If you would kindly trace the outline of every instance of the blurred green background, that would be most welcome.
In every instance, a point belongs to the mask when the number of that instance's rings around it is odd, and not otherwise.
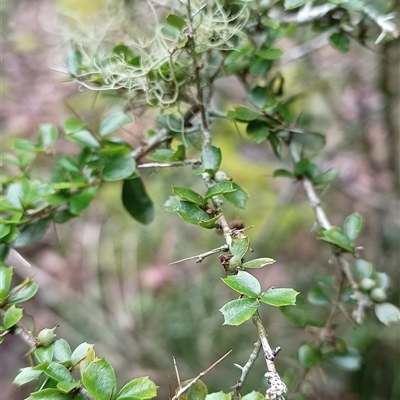
[[[204,191],[202,179],[194,179],[189,168],[142,172],[156,209],[155,221],[146,228],[133,221],[121,207],[119,184],[106,184],[84,216],[65,225],[53,226],[41,242],[22,251],[33,266],[30,270],[16,263],[16,272],[21,277],[34,276],[41,288],[35,299],[26,305],[26,311],[34,316],[37,330],[60,324],[57,334],[75,346],[84,341],[95,344],[97,355],[107,357],[115,368],[120,385],[137,376],[148,375],[160,386],[159,398],[167,398],[169,385],[177,387],[172,357],[176,358],[182,381],[194,377],[230,349],[233,353],[203,379],[211,391],[228,390],[240,377],[233,363],[245,364],[257,338],[251,322],[238,327],[222,326],[223,319],[219,309],[236,295],[218,279],[224,274],[216,256],[207,258],[200,264],[190,261],[170,266],[170,262],[206,251],[223,244],[223,237],[214,232],[191,226],[163,209],[162,205],[171,193],[171,186],[189,185],[193,190]],[[349,53],[342,55],[323,42],[313,52],[297,57],[298,46],[318,36],[307,28],[298,28],[294,34],[278,43],[285,52],[280,68],[285,78],[287,94],[301,95],[298,104],[301,126],[327,135],[327,147],[314,161],[323,169],[336,168],[340,178],[320,194],[331,223],[341,226],[345,217],[356,210],[364,216],[365,226],[358,243],[364,246],[361,257],[373,262],[378,270],[389,274],[392,279],[389,301],[399,305],[399,246],[400,232],[399,195],[399,87],[398,82],[399,40],[369,49],[353,41]],[[71,33],[64,22],[73,19],[89,26],[96,26],[95,14],[102,8],[102,1],[51,0],[15,1],[2,3],[3,36],[1,90],[2,151],[7,151],[11,139],[17,137],[34,138],[39,124],[46,122],[60,125],[65,118],[76,114],[92,122],[120,106],[105,96],[82,90],[77,84],[61,82],[65,76],[52,69],[62,69]],[[254,225],[249,232],[254,257],[273,257],[277,263],[255,273],[265,289],[271,286],[292,287],[306,295],[316,274],[337,273],[336,265],[330,264],[330,247],[316,240],[313,215],[301,185],[284,178],[272,178],[272,170],[291,165],[287,153],[278,162],[267,144],[257,145],[245,136],[243,126],[236,127],[226,121],[213,124],[214,144],[221,147],[223,154],[222,169],[251,195],[245,211],[223,205],[228,219],[242,218],[246,226]],[[337,332],[352,346],[360,350],[363,361],[358,371],[348,372],[329,365],[307,377],[319,388],[323,399],[395,400],[400,398],[399,326],[383,327],[371,311],[362,327],[351,326],[342,313],[337,315]],[[277,309],[263,306],[262,315],[272,345],[283,347],[276,364],[281,373],[297,364],[291,356],[303,339],[312,340],[315,332],[294,328]],[[13,337],[1,346],[3,399],[19,400],[27,396],[31,388],[11,386],[12,379],[25,363],[26,346]],[[224,110],[242,104],[243,90],[234,79],[218,81],[215,103]],[[153,126],[156,112],[135,116],[135,121],[120,133],[132,146],[139,143],[145,129]],[[264,363],[261,356],[246,381],[243,393],[263,388]],[[130,13],[134,25],[139,17],[151,18],[148,6],[138,1],[126,1],[127,6],[142,13]],[[54,159],[43,156],[37,162],[33,174],[41,178],[47,177]],[[70,143],[61,141],[54,156],[77,149]]]

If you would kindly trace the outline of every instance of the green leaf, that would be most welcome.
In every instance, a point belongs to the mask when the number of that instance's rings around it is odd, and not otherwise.
[[[294,172],[295,176],[300,178],[304,175],[308,176],[308,174],[311,164],[310,160],[307,158],[303,158],[295,164],[295,167]]]
[[[251,298],[257,298],[261,293],[261,286],[258,280],[253,276],[247,272],[243,271],[239,271],[236,275],[232,275],[225,278],[221,278],[226,285],[230,287],[237,292],[245,295]]]
[[[207,220],[200,221],[198,224],[200,226],[207,229],[211,229],[215,228],[216,224],[216,223],[221,216],[223,214],[218,214]]]
[[[18,151],[28,151],[28,152],[32,151],[36,151],[38,150],[38,146],[33,142],[29,140],[25,139],[15,139],[12,144],[12,148]]]
[[[2,239],[2,238],[7,236],[9,234],[11,230],[10,226],[2,224],[0,224],[0,239]]]
[[[342,32],[337,32],[330,35],[329,40],[332,45],[339,51],[344,53],[349,51],[350,40],[346,34]]]
[[[37,347],[34,351],[35,356],[40,364],[46,364],[46,367],[53,360],[54,350],[54,343],[50,344],[52,345],[46,346]],[[41,371],[44,371],[45,368],[42,368]]]
[[[116,379],[114,370],[110,363],[105,359],[101,358],[90,363],[88,367],[82,372],[82,381],[87,391],[97,400],[114,400],[116,397]]]
[[[11,205],[19,209],[22,209],[28,205],[29,205],[29,201],[31,197],[32,188],[29,179],[24,178],[16,182],[10,184],[7,189],[7,198]]]
[[[231,394],[229,393],[225,393],[221,391],[220,392],[209,394],[206,396],[205,400],[231,400]],[[264,399],[264,397],[261,398]]]
[[[69,371],[66,367],[56,362],[50,362],[50,363],[44,371],[45,374],[51,378],[58,382],[64,381],[69,382],[73,382],[73,379],[70,372]]]
[[[304,132],[302,133],[295,133],[293,136],[293,140],[298,143],[300,143],[304,149],[309,150],[313,152],[317,152],[321,150],[325,146],[326,142],[326,139],[324,135],[319,133],[313,132]]]
[[[214,176],[215,174],[218,170],[220,166],[222,158],[221,151],[220,149],[214,146],[210,146],[212,147],[207,148],[202,152],[201,156],[201,160],[204,171],[208,172],[210,175]]]
[[[269,108],[272,106],[276,105],[276,100],[272,97],[270,92],[268,88],[266,87],[257,86],[247,95],[246,100],[247,102],[261,110],[264,110],[265,108]]]
[[[19,308],[18,308],[14,305],[13,305],[4,313],[3,320],[3,326],[6,330],[12,327],[13,326],[22,318],[23,314],[23,310]]]
[[[15,378],[13,382],[13,384],[21,386],[22,385],[37,379],[44,373],[41,371],[33,370],[32,367],[25,367],[27,368],[22,368],[18,374]]]
[[[98,149],[99,147],[100,149],[100,143],[94,137],[87,129],[81,129],[79,131],[67,134],[67,138],[71,140],[80,144],[85,147]]]
[[[270,132],[262,121],[258,120],[254,120],[256,121],[251,121],[247,126],[246,130],[246,134],[259,145],[261,143],[268,139]]]
[[[255,120],[259,118],[260,114],[243,107],[239,107],[234,110],[235,111],[230,111],[227,113],[228,117],[240,122],[246,122]]]
[[[148,156],[148,158],[149,160],[157,162],[161,162],[170,161],[174,153],[173,150],[169,149],[158,149]]]
[[[327,242],[337,246],[342,249],[351,253],[354,253],[355,249],[350,238],[344,233],[344,231],[337,227],[333,226],[330,230],[324,230],[319,238],[320,239]]]
[[[100,130],[99,132],[101,137],[107,136],[108,135],[116,131],[123,126],[131,122],[132,121],[131,117],[123,112],[119,112],[109,116],[103,120],[101,121]]]
[[[256,55],[264,59],[271,60],[277,59],[283,55],[283,51],[277,48],[272,48],[268,49],[261,49],[256,52]]]
[[[13,268],[9,268],[4,266],[0,266],[0,303],[2,303],[7,297],[9,293],[10,289],[13,272]]]
[[[14,303],[18,303],[26,301],[33,297],[36,293],[38,289],[38,285],[34,282],[28,278],[27,278],[19,285],[13,288],[10,292],[8,298],[8,302],[9,304]]]
[[[261,294],[260,301],[266,304],[279,307],[292,305],[296,305],[296,296],[300,293],[290,288],[272,288]]]
[[[93,186],[82,190],[78,193],[73,195],[68,202],[69,206],[69,211],[74,215],[80,215],[90,204],[93,199],[99,188],[98,186]]]
[[[100,154],[105,157],[121,157],[127,155],[132,150],[131,146],[127,143],[121,141],[121,142],[116,141],[112,140],[103,140],[102,143],[102,147],[100,150]]]
[[[232,243],[230,247],[230,250],[233,256],[238,259],[241,260],[247,252],[249,248],[249,240],[247,236],[243,236],[245,237],[236,238],[232,240]]]
[[[134,173],[136,169],[136,165],[134,160],[131,156],[127,155],[126,156],[114,159],[107,163],[104,167],[102,171],[102,178],[106,181],[116,181],[125,179],[129,177]]]
[[[30,394],[30,396],[25,400],[69,400],[73,399],[71,394],[62,393],[59,389],[51,388],[47,388]]]
[[[252,391],[252,392],[242,397],[241,400],[263,400],[266,398],[261,393],[254,391]]]
[[[259,301],[254,298],[242,298],[235,300],[231,301],[224,305],[219,311],[223,314],[224,318],[224,325],[230,325],[237,326],[241,324],[250,318],[255,313],[259,306]]]
[[[271,68],[273,63],[269,60],[258,58],[255,62],[251,63],[250,68],[249,70],[251,74],[261,76],[265,76]]]
[[[90,344],[85,342],[77,346],[77,347],[73,352],[71,356],[71,361],[73,365],[81,361],[85,356],[90,349],[93,349],[94,344]]]
[[[288,10],[292,9],[297,8],[303,5],[309,1],[311,0],[285,0],[284,2],[284,6],[286,10]]]
[[[10,249],[8,244],[0,242],[0,264],[5,261],[9,253],[9,249]],[[0,273],[0,304],[2,301],[2,297],[1,299],[2,294],[1,289],[2,291],[2,285],[6,283],[7,282],[6,278],[4,278]],[[3,278],[6,280],[2,281]],[[1,265],[0,268],[2,267]]]
[[[178,119],[171,114],[163,114],[158,117],[158,122],[160,126],[173,132],[182,133],[184,128],[184,122],[182,118]]]
[[[356,279],[359,281],[363,280],[365,278],[370,278],[374,270],[373,267],[372,263],[362,259],[358,259],[354,261],[354,271]]]
[[[330,299],[329,298],[322,289],[318,286],[313,288],[308,292],[307,297],[308,302],[314,305],[321,306],[322,306],[326,305],[330,303]]]
[[[377,317],[379,321],[385,325],[391,325],[389,324],[400,322],[400,309],[396,306],[394,304],[388,303],[378,303],[380,304],[375,304],[375,312]]]
[[[145,188],[144,184],[140,178],[133,179],[123,181],[122,196],[122,202],[124,207],[129,214],[136,220],[141,223],[146,225],[152,222],[154,218],[154,206],[152,201],[148,195]]]
[[[205,200],[201,195],[194,191],[190,189],[183,187],[172,187],[172,192],[177,196],[185,200],[198,205],[202,206],[205,202]]]
[[[140,400],[151,399],[157,395],[157,390],[158,386],[147,377],[142,377],[134,379],[126,384],[119,392],[117,396],[116,400],[127,400],[136,399]]]
[[[275,155],[279,160],[281,156],[281,143],[279,137],[275,134],[271,133],[268,138],[269,141],[273,151]]]
[[[180,396],[178,400],[205,400],[206,397],[208,392],[207,386],[200,380],[199,380],[192,386],[181,396]],[[180,386],[180,388],[183,387],[187,386],[191,381],[192,380],[188,380],[183,382]]]
[[[346,371],[355,371],[359,370],[362,364],[362,358],[357,350],[353,348],[348,348],[345,353],[340,355],[336,355],[332,357],[329,357],[329,360],[342,369]]]
[[[181,17],[175,14],[169,14],[166,18],[166,20],[167,24],[174,28],[175,28],[180,31],[185,27],[187,26],[187,24],[185,20]]]
[[[60,339],[54,342],[54,359],[61,363],[62,363],[68,366],[72,364],[71,360],[71,356],[72,354],[71,349],[67,341],[63,339]]]
[[[276,177],[284,177],[293,178],[295,177],[293,173],[289,171],[282,169],[278,169],[273,172],[273,176]]]
[[[334,170],[335,169],[331,169],[327,171],[312,178],[312,182],[314,186],[320,185],[327,184],[337,179],[338,175],[338,171]]]
[[[66,62],[67,68],[69,72],[72,76],[76,76],[80,74],[82,65],[82,54],[78,51],[73,51],[75,52],[70,52],[67,56]]]
[[[13,247],[17,248],[24,247],[37,242],[41,239],[47,231],[51,221],[49,218],[42,218],[26,225],[25,225],[20,234],[13,243]]]
[[[63,125],[65,133],[68,135],[72,133],[75,133],[79,131],[87,125],[85,122],[79,120],[73,119],[69,119],[65,120]]]
[[[179,202],[179,207],[175,210],[178,214],[183,220],[192,224],[198,225],[200,222],[207,221],[212,217],[201,209],[194,203],[183,200]]]
[[[308,319],[308,314],[306,301],[302,295],[298,295],[296,299],[296,306],[289,306],[279,307],[284,316],[294,325],[299,327],[303,327],[307,325]]]
[[[248,198],[248,196],[247,192],[242,189],[239,185],[234,182],[232,182],[233,188],[236,191],[229,193],[224,193],[223,195],[226,200],[227,200],[236,207],[239,208],[244,209]]]
[[[41,148],[46,149],[47,149],[53,146],[57,139],[58,135],[58,131],[56,126],[49,124],[44,124],[40,126],[40,127],[38,135],[38,143]]]
[[[322,355],[320,350],[316,347],[312,345],[309,343],[304,343],[299,347],[298,352],[298,357],[301,364],[306,368],[313,368],[319,365],[322,359]]]
[[[204,197],[205,200],[207,200],[214,196],[216,196],[222,194],[234,192],[236,190],[233,186],[233,183],[228,181],[224,181],[226,182],[219,182],[214,185],[208,189]]]
[[[353,213],[346,217],[346,218],[344,222],[344,231],[347,236],[353,241],[357,237],[360,232],[362,227],[363,221],[362,216],[357,213]]]
[[[261,268],[267,265],[275,263],[276,260],[275,260],[271,258],[257,258],[259,259],[254,259],[247,262],[242,265],[242,268],[246,269],[253,268]]]
[[[65,393],[69,393],[80,385],[80,381],[66,382],[68,381],[62,381],[57,383],[57,389],[58,389]]]

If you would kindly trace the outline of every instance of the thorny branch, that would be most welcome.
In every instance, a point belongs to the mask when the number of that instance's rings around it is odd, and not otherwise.
[[[229,250],[229,246],[226,244],[219,247],[200,254],[198,255],[192,256],[176,261],[170,263],[169,265],[171,265],[179,263],[190,260],[196,259],[196,263],[199,263],[203,261],[203,259],[214,254],[227,251]]]

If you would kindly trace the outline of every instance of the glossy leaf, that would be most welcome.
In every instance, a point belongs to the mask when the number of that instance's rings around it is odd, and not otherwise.
[[[232,182],[233,188],[236,191],[229,193],[224,193],[223,195],[226,200],[227,200],[236,207],[239,208],[244,209],[247,201],[248,199],[248,195],[246,191],[242,189],[239,185],[234,182]]]
[[[33,297],[36,293],[38,289],[38,285],[34,282],[31,280],[27,278],[19,285],[13,288],[10,292],[8,298],[8,303],[18,303],[26,301]]]
[[[357,213],[353,213],[346,217],[346,218],[344,222],[344,231],[347,236],[353,241],[357,237],[360,232],[362,227],[363,221],[362,217]]]
[[[57,139],[58,135],[58,131],[56,126],[48,124],[44,124],[40,126],[40,127],[38,135],[38,144],[41,148],[46,149],[47,149],[53,146]]]
[[[13,382],[13,384],[18,385],[22,385],[37,379],[44,373],[41,371],[33,370],[32,367],[25,367],[27,368],[22,368],[18,374],[15,378]]]
[[[268,49],[261,49],[256,52],[256,55],[264,59],[271,60],[277,59],[283,55],[283,51],[277,48],[272,48]]]
[[[24,247],[37,242],[41,239],[47,231],[51,221],[49,218],[42,218],[26,225],[21,232],[14,242],[13,245],[14,248]]]
[[[172,190],[173,194],[185,200],[190,202],[202,206],[205,202],[205,200],[201,195],[194,191],[190,189],[183,187],[172,187]]]
[[[69,371],[66,367],[56,362],[50,362],[50,363],[44,371],[45,374],[51,378],[58,382],[64,381],[69,382],[73,382],[73,379],[70,372]]]
[[[59,381],[56,388],[65,393],[69,393],[80,385],[80,381],[75,381],[71,382],[65,381],[61,381],[60,383]]]
[[[152,381],[147,377],[142,377],[140,378],[136,378],[129,382],[121,389],[116,398],[116,400],[129,400],[134,399],[140,400],[151,399],[157,395],[157,390],[158,386]]]
[[[10,233],[11,229],[9,225],[0,224],[0,239],[4,238],[5,237]]]
[[[231,400],[231,394],[229,393],[225,393],[221,391],[220,392],[209,394],[206,396],[205,400]]]
[[[331,34],[329,38],[330,43],[339,51],[344,53],[349,51],[350,41],[347,35],[343,32],[338,32]]]
[[[294,178],[295,176],[292,172],[282,169],[278,169],[273,172],[273,176],[276,177],[281,177]]]
[[[102,171],[102,178],[106,181],[114,181],[123,180],[131,176],[135,172],[136,168],[135,160],[131,156],[127,155],[123,157],[116,158],[108,162],[104,167]]]
[[[275,260],[271,258],[257,258],[259,259],[254,259],[247,262],[242,265],[242,268],[246,269],[253,268],[261,268],[267,265],[275,263],[276,260]]]
[[[344,231],[337,227],[333,226],[330,230],[324,230],[319,238],[320,239],[327,242],[337,246],[342,249],[351,253],[354,253],[355,249],[350,238],[344,233]]]
[[[207,220],[201,221],[197,224],[200,226],[207,229],[212,229],[216,227],[216,223],[221,216],[223,214],[218,214],[214,216]]]
[[[334,170],[335,169],[331,169],[327,171],[312,178],[312,182],[314,186],[322,185],[330,183],[336,179],[337,179],[338,175],[338,171]]]
[[[229,111],[227,115],[234,120],[241,122],[246,122],[253,121],[259,118],[260,114],[251,110],[247,109],[249,108],[238,107],[233,111]]]
[[[73,133],[75,133],[79,131],[87,125],[85,122],[79,120],[73,119],[67,119],[66,121],[65,119],[63,126],[64,130],[67,135]]]
[[[314,304],[312,305],[322,306],[326,305],[330,303],[330,299],[329,298],[322,289],[318,286],[316,286],[309,291],[307,295],[307,299],[309,303]]]
[[[111,365],[106,359],[102,358],[91,362],[82,374],[82,382],[89,393],[97,400],[114,400],[116,397],[116,379],[114,370]]]
[[[247,272],[243,271],[239,271],[236,275],[229,276],[226,278],[221,278],[226,285],[230,287],[237,292],[245,295],[251,298],[257,298],[261,293],[261,286],[258,280],[253,276]]]
[[[220,195],[222,194],[234,192],[236,190],[233,185],[233,183],[228,181],[224,181],[226,182],[219,182],[214,185],[208,189],[204,197],[205,200],[207,200],[214,196]]]
[[[233,256],[238,259],[241,260],[247,252],[249,248],[249,240],[247,236],[243,236],[245,237],[236,238],[232,240],[232,243],[230,247],[230,250]]]
[[[30,181],[25,178],[10,184],[7,189],[7,198],[11,205],[19,209],[23,208],[29,204],[29,200],[31,196],[32,189]]]
[[[19,308],[18,308],[14,305],[11,306],[11,307],[7,309],[3,316],[3,326],[6,330],[12,327],[13,326],[22,318],[23,314],[23,310]]]
[[[99,132],[102,137],[106,136],[116,131],[123,126],[131,122],[132,120],[130,116],[122,112],[118,112],[109,116],[103,120],[101,121],[100,130]]]
[[[166,20],[167,24],[180,31],[185,27],[187,26],[187,24],[185,20],[181,17],[175,14],[169,14],[166,18]]]
[[[360,281],[364,279],[365,278],[370,278],[374,270],[373,267],[372,263],[362,259],[358,259],[354,261],[354,273],[357,280]]]
[[[260,301],[266,304],[279,307],[283,306],[296,305],[296,296],[300,293],[290,288],[272,288],[261,294]]]
[[[316,347],[309,343],[304,343],[299,347],[298,352],[298,357],[301,364],[306,368],[313,368],[319,365],[322,359],[322,355],[320,350]]]
[[[78,193],[73,195],[70,199],[68,205],[69,203],[69,212],[74,215],[80,215],[90,204],[98,190],[98,186],[93,186],[82,190]]]
[[[261,110],[268,108],[274,107],[277,103],[273,97],[268,87],[257,86],[247,95],[246,100],[247,102]]]
[[[253,298],[243,298],[231,301],[224,305],[220,310],[224,317],[224,325],[230,325],[237,326],[241,324],[247,320],[252,317],[252,316],[259,307],[259,303],[257,299]]]
[[[47,388],[30,394],[30,396],[25,400],[72,400],[72,395],[70,394],[64,393],[59,390],[60,389],[51,388]]]
[[[124,207],[129,214],[136,220],[141,223],[146,225],[152,222],[154,218],[154,206],[152,201],[148,195],[144,185],[140,178],[136,178],[123,181],[122,196],[122,202]]]
[[[218,170],[220,166],[222,158],[220,149],[214,146],[210,146],[212,147],[207,148],[202,152],[201,156],[201,160],[204,171],[208,172],[209,174],[213,176]]]
[[[81,129],[79,131],[67,134],[67,138],[71,140],[80,144],[85,147],[97,149],[100,148],[100,143],[94,137],[87,129]]]
[[[72,354],[71,349],[67,341],[63,339],[60,339],[54,342],[54,359],[61,363],[65,364],[64,365],[68,366],[72,364],[71,360],[71,356]]]
[[[0,303],[4,301],[7,297],[9,293],[10,289],[13,272],[13,269],[4,266],[0,266]]]
[[[73,352],[71,356],[71,360],[72,364],[75,364],[82,360],[90,349],[93,349],[94,344],[90,344],[85,342],[77,346],[75,350]]]
[[[268,138],[269,141],[272,149],[275,155],[279,160],[281,156],[281,143],[279,137],[275,134],[270,134]]]
[[[18,151],[25,151],[27,152],[40,150],[36,144],[36,143],[26,139],[15,139],[12,144],[12,148]]]
[[[375,304],[375,312],[377,317],[379,321],[385,325],[389,325],[393,323],[397,323],[400,322],[400,309],[396,306],[394,304],[388,303],[381,303],[379,304]]]
[[[250,122],[247,126],[246,130],[246,134],[258,144],[262,143],[263,142],[269,138],[270,132],[267,128],[264,122],[259,120],[255,120]]]
[[[54,350],[54,343],[50,344],[52,345],[46,346],[42,346],[38,347],[34,350],[34,354],[40,364],[46,364],[46,366],[53,360]],[[43,371],[45,368],[40,369]]]
[[[179,204],[179,208],[175,210],[182,219],[187,222],[197,225],[201,222],[211,219],[211,216],[201,209],[195,204],[187,201],[182,200]]]
[[[198,380],[195,384],[190,387],[187,391],[178,398],[178,400],[205,400],[206,397],[208,392],[207,386],[200,380]],[[180,387],[185,387],[192,381],[188,380],[181,383]]]

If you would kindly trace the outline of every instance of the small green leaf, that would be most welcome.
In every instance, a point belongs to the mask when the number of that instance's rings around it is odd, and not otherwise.
[[[63,125],[65,133],[68,135],[68,134],[75,133],[79,131],[87,125],[85,122],[79,120],[73,119],[69,119],[65,120]]]
[[[73,382],[73,379],[69,370],[64,366],[58,363],[54,362],[50,362],[50,363],[44,371],[45,374],[51,378],[58,382],[64,381],[69,382]]]
[[[261,49],[256,52],[256,55],[264,59],[271,60],[277,59],[283,55],[283,51],[277,48],[272,48],[268,49]]]
[[[9,293],[11,284],[11,281],[13,273],[13,268],[9,268],[4,266],[0,266],[0,303],[2,303],[7,297]]]
[[[304,132],[300,133],[295,133],[293,136],[293,140],[296,142],[301,144],[304,149],[309,150],[313,152],[317,152],[321,150],[325,146],[326,142],[326,139],[324,135],[316,132]]]
[[[251,74],[261,76],[265,76],[271,68],[272,64],[271,60],[261,59],[263,58],[258,58],[256,61],[251,63],[250,68],[249,70]]]
[[[307,299],[309,303],[314,304],[312,305],[322,306],[326,305],[330,303],[330,299],[329,298],[322,289],[318,286],[316,286],[309,291],[307,295]]]
[[[0,224],[0,239],[2,239],[2,238],[7,236],[10,233],[11,229],[9,225]]]
[[[94,344],[90,344],[85,342],[77,346],[77,347],[73,352],[71,356],[71,360],[72,364],[75,364],[81,361],[85,356],[90,349],[93,349]]]
[[[207,200],[214,196],[216,196],[222,194],[234,192],[236,190],[233,186],[233,183],[228,181],[224,181],[226,182],[219,182],[214,185],[208,189],[204,197],[205,200]]]
[[[300,178],[304,175],[308,175],[309,170],[311,163],[309,159],[307,158],[303,158],[295,164],[295,167],[294,172],[295,176]]]
[[[364,279],[365,278],[370,278],[374,270],[373,267],[372,263],[362,259],[358,259],[354,261],[355,276],[358,281],[360,281]]]
[[[278,169],[273,172],[273,176],[276,177],[281,177],[294,178],[295,176],[292,172],[282,169]]]
[[[124,207],[129,214],[136,220],[141,223],[146,225],[152,222],[154,218],[154,206],[152,201],[148,195],[142,180],[139,177],[134,179],[126,180],[123,182],[122,195],[122,202]]]
[[[307,325],[308,319],[308,314],[306,301],[302,295],[298,295],[296,299],[296,306],[288,306],[280,307],[280,310],[289,321],[296,326],[303,327]]]
[[[18,303],[26,301],[33,297],[36,293],[38,289],[38,285],[34,282],[28,278],[27,278],[19,285],[13,288],[10,292],[8,298],[8,302],[9,304],[14,303]]]
[[[140,400],[151,399],[157,395],[157,390],[158,386],[152,381],[147,377],[143,377],[134,379],[126,384],[119,392],[117,396],[116,400],[130,400],[134,399]]]
[[[22,385],[37,379],[44,373],[41,371],[33,370],[32,367],[25,367],[27,368],[22,368],[18,374],[15,378],[13,382],[13,384],[21,386]]]
[[[30,394],[30,396],[25,400],[70,400],[72,399],[71,394],[63,393],[58,389],[51,388],[47,388]]]
[[[296,296],[300,293],[290,288],[272,288],[261,294],[260,301],[266,304],[279,307],[283,306],[296,305]]]
[[[67,138],[71,140],[80,144],[85,147],[98,149],[99,147],[100,149],[100,143],[94,137],[87,129],[81,129],[79,131],[67,134]]]
[[[259,306],[259,301],[254,298],[243,298],[231,301],[224,305],[220,310],[224,317],[224,325],[230,325],[237,326],[241,324],[250,318],[257,310]]]
[[[16,182],[10,184],[7,189],[7,198],[11,205],[19,209],[22,209],[28,205],[29,205],[29,201],[31,197],[32,188],[29,179],[24,178]]]
[[[241,400],[263,400],[266,398],[260,393],[255,391],[251,391],[253,392],[249,393],[241,398]]]
[[[316,347],[312,345],[309,343],[304,343],[299,347],[298,352],[298,357],[301,364],[306,368],[313,368],[319,365],[322,359],[322,355],[320,350]]]
[[[214,175],[218,170],[220,166],[222,158],[221,151],[220,149],[214,146],[212,146],[202,151],[201,160],[204,171],[208,172],[210,175],[214,176]]]
[[[253,121],[251,121],[247,126],[246,130],[246,134],[258,144],[262,143],[263,142],[269,138],[270,132],[267,128],[263,121],[257,120]]]
[[[281,143],[279,137],[275,134],[271,133],[268,138],[269,141],[273,151],[275,155],[279,160],[281,156]]]
[[[197,224],[200,226],[207,229],[211,229],[215,228],[216,224],[216,223],[221,216],[221,214],[217,214],[211,218],[206,220],[201,221]]]
[[[54,343],[50,344],[52,345],[46,346],[42,346],[38,347],[34,350],[34,354],[40,364],[45,364],[45,367],[40,369],[42,372],[53,359],[54,351]]]
[[[67,366],[72,365],[71,360],[71,356],[72,354],[71,349],[67,341],[63,339],[60,339],[54,342],[54,359],[61,363],[62,363]]]
[[[158,149],[148,156],[148,158],[149,160],[157,162],[163,162],[170,161],[174,153],[173,150],[169,149]]]
[[[297,8],[303,5],[309,1],[311,0],[285,0],[284,2],[284,6],[286,10],[288,10],[292,9]]]
[[[396,306],[394,304],[388,303],[378,303],[380,304],[375,304],[375,312],[377,317],[379,321],[385,325],[391,325],[389,324],[400,322],[400,309]]]
[[[257,298],[261,293],[261,286],[258,280],[253,276],[247,272],[243,271],[239,271],[236,275],[232,275],[225,278],[221,278],[226,285],[230,287],[234,290],[241,294],[243,294],[251,298]]]
[[[355,249],[350,238],[344,233],[344,231],[337,227],[333,226],[330,230],[324,230],[319,238],[320,239],[329,243],[333,244],[342,249],[351,253],[354,253]]]
[[[104,167],[102,171],[102,178],[106,181],[114,181],[123,180],[129,177],[134,173],[136,169],[136,165],[134,160],[131,156],[127,155],[122,157],[114,159],[107,163]]]
[[[16,239],[13,244],[14,248],[24,247],[37,242],[41,239],[47,231],[51,221],[49,218],[42,218],[24,226],[20,234]]]
[[[206,396],[205,400],[231,400],[231,394],[229,393],[225,393],[221,391],[220,392],[209,394]],[[264,397],[261,398],[264,399]]]
[[[234,192],[228,193],[224,193],[223,195],[226,200],[227,200],[236,207],[239,208],[244,209],[248,198],[248,195],[246,191],[242,189],[239,185],[234,182],[232,182]]]
[[[350,41],[347,35],[343,32],[337,32],[330,35],[329,40],[332,45],[339,51],[344,53],[349,51]]]
[[[238,107],[233,111],[229,111],[227,115],[234,120],[241,122],[246,122],[255,120],[259,118],[260,114],[258,113],[242,107]]]
[[[362,364],[362,358],[357,350],[353,348],[348,348],[344,354],[338,355],[333,356],[328,358],[329,360],[342,369],[346,371],[355,371],[359,370]]]
[[[177,119],[174,115],[170,114],[163,114],[158,117],[158,123],[160,126],[173,132],[182,133],[184,129],[184,122],[181,118]]]
[[[50,148],[53,146],[57,139],[58,135],[58,131],[56,126],[49,124],[44,124],[40,126],[40,127],[38,135],[38,144],[41,148],[46,149]]]
[[[338,171],[334,170],[335,169],[331,169],[327,171],[312,178],[312,181],[313,185],[317,186],[318,185],[322,185],[327,184],[337,179],[338,175]]]
[[[190,189],[183,187],[172,187],[172,190],[173,194],[185,200],[198,205],[202,206],[205,202],[205,200],[201,195],[194,191]]]
[[[105,359],[101,358],[90,363],[86,369],[82,372],[82,381],[87,391],[97,400],[114,400],[116,397],[116,379],[114,370],[110,363]]]
[[[253,268],[261,268],[267,265],[275,263],[276,260],[275,260],[271,258],[257,258],[259,259],[254,259],[247,262],[242,265],[242,268],[246,269]]]
[[[193,385],[181,396],[180,396],[178,400],[205,400],[206,397],[208,392],[207,386],[200,380]],[[191,380],[188,380],[181,383],[180,388],[189,385],[190,382],[191,384]]]
[[[257,86],[247,95],[246,100],[247,102],[261,110],[264,110],[265,108],[269,108],[272,106],[276,105],[276,101],[272,96],[268,88],[266,87]]]
[[[61,381],[57,383],[57,389],[65,393],[69,393],[80,385],[80,381],[75,381],[71,382],[65,381]]]
[[[90,204],[93,199],[99,188],[98,186],[93,186],[82,190],[71,197],[68,203],[69,205],[69,211],[74,215],[80,215]]]
[[[103,120],[101,121],[100,130],[99,132],[101,137],[107,136],[108,135],[116,131],[123,126],[131,122],[132,121],[131,117],[123,112],[119,112],[109,116]]]
[[[179,207],[175,210],[178,214],[183,220],[192,224],[198,225],[200,222],[210,220],[211,216],[201,209],[194,203],[183,200],[179,202]]]
[[[185,20],[181,17],[175,14],[169,14],[166,18],[166,20],[167,24],[180,31],[185,27],[187,26],[187,24]]]
[[[12,148],[18,151],[26,151],[28,152],[35,151],[39,150],[38,146],[33,142],[29,140],[25,139],[15,139],[12,144]]]
[[[249,240],[247,236],[242,237],[238,238],[232,240],[232,243],[230,247],[230,250],[233,256],[238,259],[241,260],[247,252],[249,248]]]
[[[363,220],[361,216],[357,213],[353,213],[346,217],[346,218],[344,222],[344,231],[347,236],[353,241],[358,235],[361,230],[363,222]]]
[[[70,52],[67,56],[66,64],[69,72],[72,76],[76,76],[80,74],[82,65],[82,56],[81,52],[77,51],[73,51],[75,52]]]
[[[18,308],[14,305],[13,305],[4,313],[3,320],[3,326],[6,330],[12,327],[13,326],[22,318],[23,314],[23,310],[19,308]]]

